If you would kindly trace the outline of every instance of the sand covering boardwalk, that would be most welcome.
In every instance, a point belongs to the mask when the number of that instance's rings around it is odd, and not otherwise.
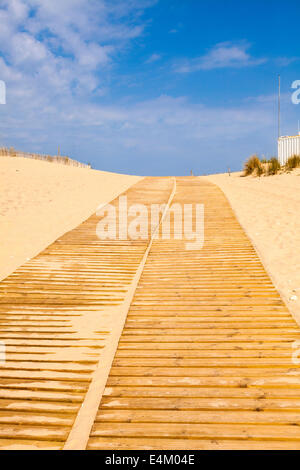
[[[96,235],[96,226],[100,219],[95,214],[74,230],[67,233],[38,256],[21,267],[0,283],[0,340],[6,344],[6,364],[0,364],[0,448],[47,448],[58,449],[63,447],[82,403],[103,348],[110,340],[112,324],[142,257],[147,247],[147,241],[99,241]],[[167,202],[172,186],[172,180],[147,178],[127,190],[128,204],[143,202],[147,204]],[[118,207],[116,199],[113,204]]]
[[[177,189],[173,203],[203,203],[205,207],[205,245],[201,251],[186,251],[184,240],[154,241],[134,297],[118,347],[88,444],[90,449],[300,449],[300,368],[292,362],[292,343],[300,338],[300,330],[275,290],[252,245],[239,224],[223,193],[213,184],[194,178],[177,178]],[[0,311],[1,339],[7,346],[7,363],[0,368],[0,444],[2,448],[61,448],[68,437],[89,385],[103,348],[110,337],[110,329],[106,327],[124,298],[147,245],[145,241],[99,242],[94,232],[98,217],[94,216],[70,232],[1,283]],[[129,202],[157,203],[167,202],[172,190],[172,180],[167,178],[147,178],[127,191]]]

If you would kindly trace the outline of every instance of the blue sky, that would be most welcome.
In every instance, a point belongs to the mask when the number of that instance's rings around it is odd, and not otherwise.
[[[192,169],[195,174],[222,172],[229,168],[239,170],[247,157],[255,152],[268,157],[276,154],[277,122],[277,77],[280,72],[282,79],[282,134],[296,134],[300,107],[291,102],[291,83],[300,78],[299,29],[300,3],[295,0],[254,0],[250,1],[216,0],[0,0],[0,79],[5,81],[7,89],[7,105],[0,105],[0,144],[30,151],[55,154],[59,145],[63,154],[92,164],[94,168],[143,175],[185,175]]]

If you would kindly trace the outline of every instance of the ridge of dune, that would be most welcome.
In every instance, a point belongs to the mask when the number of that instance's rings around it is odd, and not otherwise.
[[[62,165],[39,160],[33,160],[24,158],[0,157],[0,279],[4,278],[29,259],[35,256],[64,233],[74,228],[94,213],[100,204],[108,203],[131,186],[143,178],[142,177],[126,175]]]
[[[291,173],[265,177],[249,177],[241,178],[242,173],[222,174],[211,175],[204,177],[218,185],[226,195],[241,224],[252,241],[258,252],[275,285],[298,323],[300,324],[300,193],[300,170],[296,169]]]

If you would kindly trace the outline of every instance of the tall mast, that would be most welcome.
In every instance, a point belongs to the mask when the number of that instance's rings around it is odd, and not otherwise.
[[[280,138],[281,134],[281,77],[279,74],[278,79],[278,138]]]

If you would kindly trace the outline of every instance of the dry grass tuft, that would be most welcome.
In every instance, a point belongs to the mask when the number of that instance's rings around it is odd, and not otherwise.
[[[266,176],[271,175],[275,175],[279,173],[282,169],[281,165],[276,157],[273,157],[269,160],[265,160],[267,159],[261,160],[257,155],[253,155],[245,162],[244,169],[244,176],[248,176],[250,175],[262,177],[260,176],[264,175]]]
[[[0,156],[9,157],[20,157],[46,161],[51,162],[63,164],[73,166],[85,168],[91,168],[90,164],[87,165],[83,163],[77,161],[65,156],[56,155],[56,156],[36,154],[32,153],[23,152],[15,150],[12,146],[10,149],[3,147],[2,149],[0,146]]]
[[[298,155],[294,155],[290,157],[289,158],[287,161],[285,166],[288,171],[296,168],[300,167],[300,156]]]
[[[244,169],[244,176],[248,176],[254,174],[258,176],[260,176],[265,173],[265,169],[262,162],[261,161],[257,155],[253,155],[245,162]]]
[[[277,158],[275,156],[268,161],[268,175],[276,175],[281,170],[281,166]]]

